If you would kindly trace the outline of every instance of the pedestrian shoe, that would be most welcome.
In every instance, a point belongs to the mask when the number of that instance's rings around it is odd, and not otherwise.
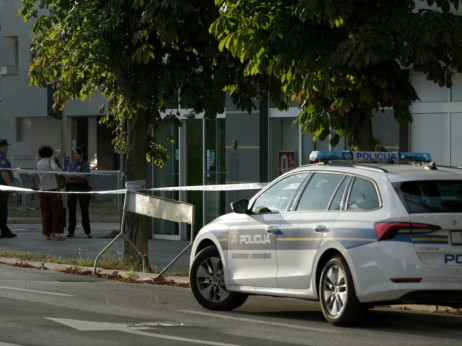
[[[59,235],[55,234],[51,234],[51,238],[57,240],[61,241],[64,240],[65,240],[65,238]]]
[[[87,239],[88,238],[92,238],[93,237],[89,234],[86,234]]]
[[[16,234],[9,232],[11,233],[2,234],[2,237],[9,238],[13,238],[17,236]]]
[[[69,238],[70,238],[75,236],[73,234],[69,234],[65,236]]]

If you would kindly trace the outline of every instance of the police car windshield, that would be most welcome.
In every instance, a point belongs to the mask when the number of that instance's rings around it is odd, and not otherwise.
[[[462,181],[409,181],[398,184],[395,184],[394,187],[407,210],[410,214],[421,213],[443,213],[462,212]]]

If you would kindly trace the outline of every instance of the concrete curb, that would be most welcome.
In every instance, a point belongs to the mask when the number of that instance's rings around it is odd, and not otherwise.
[[[93,272],[93,267],[78,266],[70,264],[61,264],[39,261],[25,260],[18,258],[0,257],[0,263],[11,265],[20,265],[29,266],[38,269],[45,269],[62,272],[64,271],[71,270],[78,272]],[[96,271],[97,274],[113,276],[120,276],[121,278],[130,279],[136,281],[153,281],[158,278],[158,273],[148,273],[125,271],[114,269],[107,269],[97,268]],[[189,278],[181,276],[164,276],[163,280],[181,284],[189,284]]]

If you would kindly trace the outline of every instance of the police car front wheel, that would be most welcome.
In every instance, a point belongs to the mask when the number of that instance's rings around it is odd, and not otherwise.
[[[248,296],[238,292],[231,292],[226,289],[224,279],[223,264],[218,249],[212,246],[202,249],[195,258],[191,267],[190,280],[190,286],[193,294],[197,301],[204,307],[211,310],[229,310],[237,308],[244,303]]]
[[[334,256],[325,265],[322,272],[319,285],[319,292],[322,311],[327,321],[332,324],[338,326],[343,326],[355,324],[361,319],[366,309],[359,301],[356,296],[353,282],[350,271],[344,259],[339,256]]]

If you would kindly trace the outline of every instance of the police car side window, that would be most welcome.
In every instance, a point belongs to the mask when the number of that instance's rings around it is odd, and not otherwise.
[[[355,177],[348,200],[347,205],[347,210],[369,210],[376,209],[380,207],[380,201],[374,184],[370,181],[366,179]]]
[[[349,183],[351,178],[351,176],[346,176],[342,181],[341,183],[337,189],[334,196],[333,197],[331,203],[329,207],[329,210],[343,210],[344,206],[342,204],[343,199],[344,201],[345,191],[345,190]]]
[[[328,207],[334,193],[344,177],[342,174],[324,173],[315,173],[308,183],[300,199],[296,209],[298,211],[326,210]]]
[[[252,208],[252,212],[257,214],[264,213],[268,213],[281,212],[286,210],[293,199],[296,192],[301,183],[303,182],[307,175],[307,173],[289,175],[288,177],[278,182],[269,188],[258,197],[255,201]]]

